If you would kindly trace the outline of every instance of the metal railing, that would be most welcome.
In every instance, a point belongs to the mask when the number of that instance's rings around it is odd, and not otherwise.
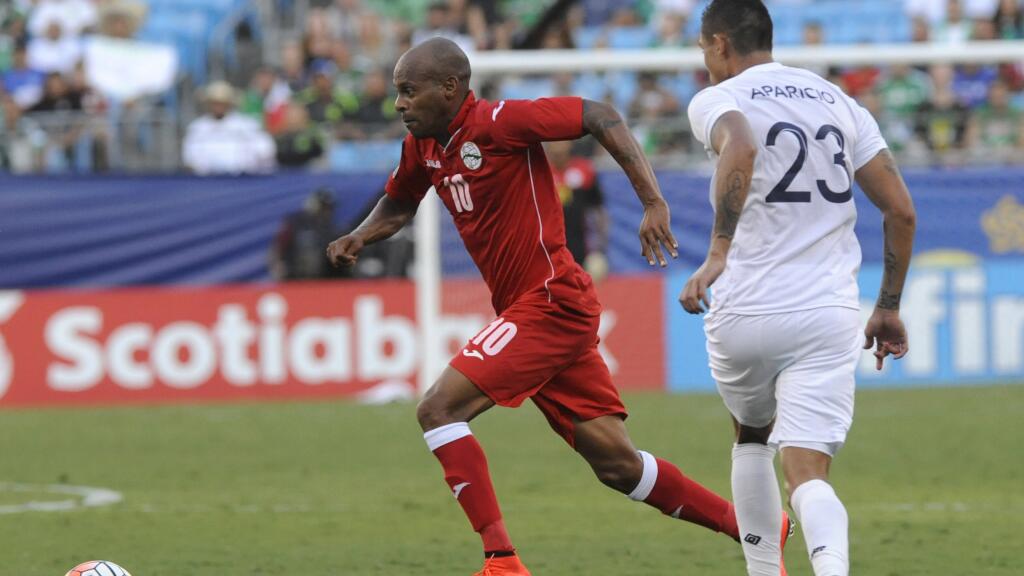
[[[158,172],[173,172],[180,168],[180,134],[176,115],[163,109],[141,108],[112,111],[103,114],[80,112],[41,112],[24,114],[11,126],[6,127],[0,140],[0,165],[5,170],[18,173]]]

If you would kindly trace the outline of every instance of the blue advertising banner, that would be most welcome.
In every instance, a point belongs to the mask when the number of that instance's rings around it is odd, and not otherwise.
[[[305,199],[315,190],[326,187],[337,198],[336,221],[343,226],[382,193],[386,175],[284,174],[272,176],[198,178],[191,176],[36,177],[0,177],[0,288],[59,287],[100,287],[149,284],[213,284],[268,280],[268,252],[272,239],[286,214],[301,210]]]
[[[905,286],[901,314],[908,331],[910,353],[900,361],[887,361],[884,371],[876,372],[874,356],[865,351],[858,369],[858,386],[865,387],[967,384],[1024,381],[1024,257],[986,260],[959,255],[933,253],[920,256],[912,269]],[[669,388],[680,391],[715,390],[708,366],[702,317],[687,315],[676,300],[689,273],[671,274],[666,282],[665,303],[668,319],[666,330]],[[882,275],[882,266],[869,263],[862,268],[859,278],[861,294],[861,312],[865,322],[872,311]]]
[[[0,177],[0,287],[17,288],[66,286],[95,287],[147,284],[213,284],[268,280],[267,250],[283,218],[302,207],[303,200],[316,189],[329,188],[338,201],[336,219],[340,227],[351,226],[381,192],[387,174],[329,174],[287,173],[270,176],[203,178],[188,176]],[[916,251],[959,250],[988,259],[1024,256],[1024,169],[907,171],[906,177],[920,214]],[[712,218],[707,176],[675,171],[660,171],[658,177],[673,214],[673,229],[681,248],[678,265],[699,266],[707,246]],[[641,256],[637,233],[643,210],[623,173],[611,170],[600,175],[610,221],[608,254],[611,274],[625,274],[652,271]],[[443,214],[442,259],[445,276],[476,276],[476,270],[448,216]],[[855,196],[860,215],[857,228],[866,263],[881,259],[881,218],[859,190]]]

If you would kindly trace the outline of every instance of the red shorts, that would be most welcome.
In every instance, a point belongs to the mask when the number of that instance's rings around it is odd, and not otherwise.
[[[606,365],[597,348],[600,316],[583,316],[546,301],[516,302],[479,333],[451,360],[450,365],[468,378],[496,404],[516,408],[528,397],[541,410],[554,430],[573,446],[575,422],[609,415],[618,415],[624,419],[627,414]]]

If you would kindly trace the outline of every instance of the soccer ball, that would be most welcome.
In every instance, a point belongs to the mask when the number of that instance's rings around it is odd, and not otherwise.
[[[78,565],[67,572],[66,576],[131,576],[128,571],[114,563],[109,561],[90,561]]]

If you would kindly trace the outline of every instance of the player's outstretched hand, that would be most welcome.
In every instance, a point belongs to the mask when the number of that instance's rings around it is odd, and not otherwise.
[[[339,238],[329,244],[327,248],[327,256],[333,266],[337,267],[342,266],[351,266],[355,264],[358,258],[358,254],[364,246],[363,240],[357,236],[351,234]]]
[[[899,359],[905,356],[909,349],[906,330],[902,321],[899,317],[898,310],[876,308],[868,322],[865,328],[865,342],[863,348],[868,349],[875,348],[874,355],[876,359],[876,370],[882,370],[885,357],[892,353],[894,359]]]
[[[682,306],[688,313],[699,314],[710,308],[710,302],[708,290],[725,269],[725,258],[709,256],[698,270],[690,277],[679,296],[679,300]]]
[[[678,245],[670,229],[670,211],[664,200],[660,201],[646,207],[643,219],[640,227],[639,234],[642,247],[642,254],[652,266],[657,262],[662,268],[666,266],[667,262],[662,251],[662,246],[675,259],[678,255]]]

